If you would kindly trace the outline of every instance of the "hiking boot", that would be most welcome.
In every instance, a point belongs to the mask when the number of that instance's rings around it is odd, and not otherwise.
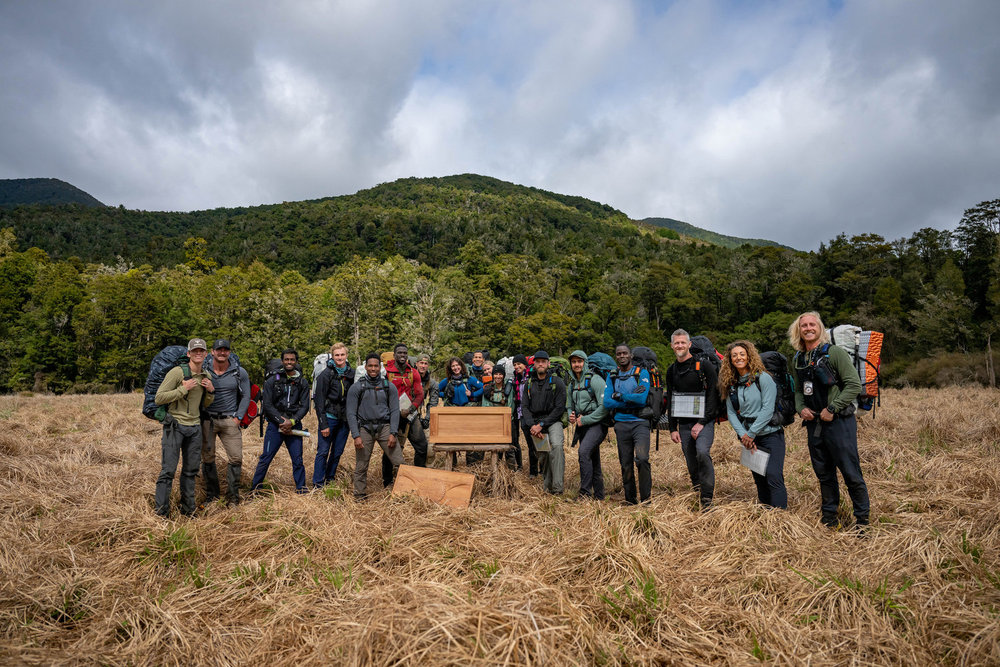
[[[822,524],[831,530],[835,530],[839,528],[840,524],[839,519],[835,516],[823,516],[821,520]]]
[[[242,472],[242,468],[241,464],[234,464],[230,463],[228,467],[226,476],[227,478],[227,503],[234,501],[237,505],[240,501],[240,485]]]
[[[216,463],[202,463],[202,469],[203,483],[206,495],[206,504],[209,502],[218,498],[220,494],[220,489]]]

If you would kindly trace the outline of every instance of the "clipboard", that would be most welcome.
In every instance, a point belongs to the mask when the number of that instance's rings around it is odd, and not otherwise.
[[[704,392],[695,393],[673,392],[670,409],[670,418],[705,418],[706,396]]]

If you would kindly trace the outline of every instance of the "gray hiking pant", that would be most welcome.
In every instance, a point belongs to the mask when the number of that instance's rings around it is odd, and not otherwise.
[[[183,457],[179,486],[181,499],[179,509],[182,514],[191,515],[195,510],[195,481],[200,467],[202,441],[200,424],[189,426],[180,425],[173,418],[168,416],[168,423],[164,423],[161,441],[161,471],[156,482],[155,501],[155,512],[162,517],[169,516],[172,484],[179,461]]]
[[[548,434],[551,448],[548,452],[538,451],[537,454],[540,471],[543,475],[543,489],[552,494],[563,494],[565,465],[564,448],[564,431],[560,421],[543,430]]]
[[[678,423],[678,430],[681,440],[681,446],[686,462],[689,474],[693,487],[700,492],[700,499],[702,506],[710,505],[714,496],[715,477],[714,466],[710,451],[714,440],[714,423],[710,422],[704,426],[696,439],[692,437],[691,431],[695,423]]]
[[[623,486],[626,502],[635,504],[649,500],[651,493],[651,470],[649,461],[650,431],[649,421],[644,420],[617,421],[614,426],[622,475]],[[637,499],[636,478],[638,476],[638,497]]]
[[[395,468],[404,463],[401,446],[398,442],[391,449],[388,445],[390,434],[390,428],[388,424],[384,424],[373,433],[364,428],[360,429],[360,437],[362,441],[362,449],[355,448],[356,462],[353,478],[354,497],[363,498],[367,492],[367,478],[370,459],[376,443],[381,447],[384,453],[388,456],[393,467]]]

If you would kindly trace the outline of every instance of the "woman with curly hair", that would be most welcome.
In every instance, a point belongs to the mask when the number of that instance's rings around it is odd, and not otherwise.
[[[753,471],[759,503],[783,509],[787,509],[787,493],[783,476],[783,465],[785,454],[785,440],[780,415],[775,416],[775,405],[777,394],[776,384],[766,370],[754,344],[745,340],[738,340],[728,346],[719,373],[719,392],[727,407],[728,418],[743,447],[752,451],[760,450],[770,453],[764,476]]]
[[[469,373],[463,360],[457,357],[451,357],[448,361],[446,368],[448,372],[447,377],[441,380],[438,386],[439,394],[444,400],[444,406],[464,406],[472,404],[479,399],[483,392],[483,384],[479,379]]]

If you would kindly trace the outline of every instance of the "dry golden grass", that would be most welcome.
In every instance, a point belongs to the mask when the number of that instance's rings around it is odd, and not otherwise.
[[[548,497],[524,474],[504,474],[502,497],[484,497],[485,470],[468,511],[449,510],[417,499],[396,499],[381,491],[364,504],[351,500],[346,477],[327,494],[294,495],[287,454],[279,452],[269,474],[278,491],[230,510],[216,503],[195,519],[160,520],[150,510],[159,461],[159,428],[139,414],[140,397],[0,397],[0,655],[5,663],[99,662],[106,664],[166,663],[513,664],[863,664],[1000,664],[1000,392],[951,389],[888,392],[876,421],[861,424],[861,456],[873,503],[871,532],[862,540],[850,531],[830,532],[818,523],[819,494],[800,427],[791,428],[785,469],[791,505],[786,513],[758,507],[750,473],[738,465],[738,448],[727,426],[719,429],[713,451],[717,464],[716,507],[700,514],[678,447],[661,437],[661,450],[652,453],[654,500],[645,508],[622,507],[620,471],[612,443],[602,446],[605,476],[613,496],[606,502],[572,503],[578,481],[576,450],[568,450],[565,498]],[[261,444],[254,427],[245,438],[244,484],[251,476]],[[380,488],[377,456],[373,461],[369,488]],[[347,449],[340,476],[353,469],[353,453]]]

